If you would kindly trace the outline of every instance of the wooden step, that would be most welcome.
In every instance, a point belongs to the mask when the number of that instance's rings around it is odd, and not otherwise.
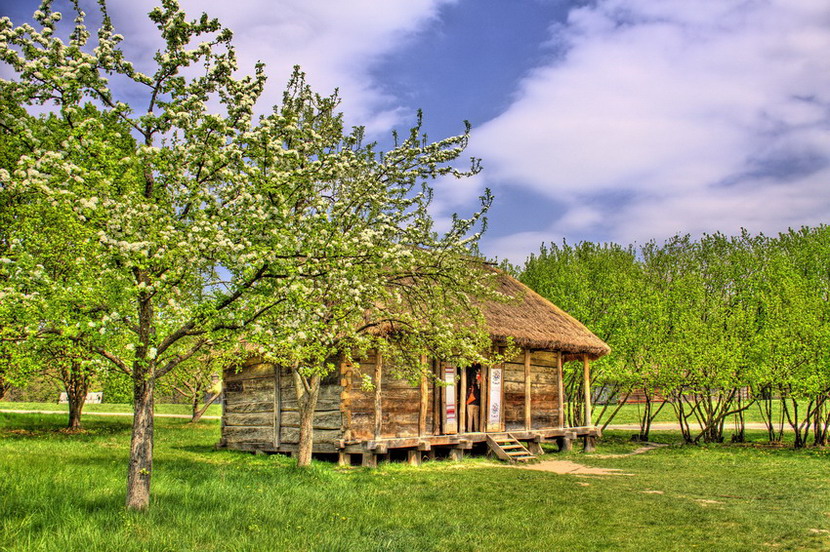
[[[513,436],[510,434],[500,434],[498,435],[487,435],[487,442],[489,447],[496,455],[500,459],[511,463],[532,461],[538,458],[528,451],[526,447]]]

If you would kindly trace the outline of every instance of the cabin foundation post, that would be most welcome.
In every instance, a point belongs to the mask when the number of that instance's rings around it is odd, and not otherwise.
[[[363,452],[362,455],[362,467],[377,468],[377,455],[372,452]]]
[[[583,452],[590,453],[595,451],[595,444],[596,438],[593,436],[587,435],[584,437]]]
[[[426,433],[426,426],[428,403],[428,386],[426,370],[427,362],[427,357],[423,354],[420,359],[422,373],[420,378],[419,393],[419,398],[420,402],[419,407],[419,418],[418,435],[423,437]]]
[[[454,461],[459,461],[463,460],[464,453],[464,449],[461,447],[454,447],[450,449],[449,458]]]
[[[374,379],[374,436],[375,439],[379,439],[382,433],[382,381],[383,359],[382,355],[380,351],[376,351],[376,359]]]
[[[350,454],[346,453],[346,452],[342,450],[338,452],[338,466],[348,466],[351,464],[350,459]]]
[[[590,364],[587,355],[583,355],[584,396],[585,410],[585,421],[584,425],[591,428],[592,424],[591,388],[590,383]]]
[[[565,400],[563,376],[563,362],[562,353],[561,351],[557,353],[557,382],[558,404],[558,427],[564,428],[565,424]]]
[[[414,449],[409,449],[407,452],[407,461],[409,465],[416,466],[421,466],[421,451]]]
[[[536,436],[533,440],[528,442],[526,447],[531,454],[538,456],[543,454],[543,450],[541,444],[541,436]]]
[[[524,428],[529,431],[532,425],[531,408],[531,350],[525,347],[524,354]]]
[[[556,438],[557,447],[559,452],[570,452],[572,449],[572,441],[570,437],[566,436],[561,436]]]

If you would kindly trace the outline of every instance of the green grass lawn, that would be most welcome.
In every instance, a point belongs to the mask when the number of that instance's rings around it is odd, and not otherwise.
[[[0,410],[46,410],[58,412],[68,413],[68,404],[46,403],[16,402],[0,401]],[[83,410],[83,414],[93,414],[99,412],[132,413],[132,404],[108,404],[86,404]],[[187,404],[155,404],[155,412],[159,414],[191,415],[191,406]],[[221,406],[213,404],[209,407],[205,414],[207,416],[221,416]]]
[[[792,550],[830,550],[830,452],[818,450],[795,451],[757,446],[666,447],[643,454],[621,457],[601,457],[631,451],[636,445],[626,441],[628,433],[608,432],[596,454],[549,455],[599,467],[617,468],[634,475],[581,477],[500,467],[484,459],[429,462],[420,467],[383,463],[379,469],[343,468],[317,460],[309,470],[297,470],[289,458],[212,450],[220,426],[215,420],[188,425],[186,420],[158,418],[152,508],[148,514],[127,513],[123,507],[130,420],[92,416],[85,419],[86,432],[67,434],[56,415],[0,414],[0,550],[154,550],[317,550],[321,551],[424,550]],[[657,441],[675,442],[676,434],[664,432],[653,435]]]

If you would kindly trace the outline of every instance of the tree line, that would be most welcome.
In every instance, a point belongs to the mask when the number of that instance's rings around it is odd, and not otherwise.
[[[661,408],[671,408],[686,442],[720,442],[731,427],[733,441],[745,439],[745,413],[752,408],[761,412],[770,441],[781,441],[785,428],[794,432],[794,447],[827,445],[830,424],[830,278],[830,226],[793,228],[776,236],[753,235],[746,231],[735,237],[717,233],[696,238],[681,234],[661,243],[652,241],[640,246],[587,242],[544,245],[524,263],[521,280],[580,320],[612,347],[611,355],[593,364],[593,392],[603,404],[596,407],[597,423],[607,425],[621,405],[636,395],[642,402],[639,438],[647,441],[651,424]],[[579,417],[580,378],[573,374],[568,381],[571,417]]]

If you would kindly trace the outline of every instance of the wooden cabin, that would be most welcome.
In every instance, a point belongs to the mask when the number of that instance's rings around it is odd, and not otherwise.
[[[499,291],[516,299],[508,303],[488,303],[481,307],[495,347],[505,346],[509,337],[521,353],[504,363],[488,367],[474,366],[458,367],[434,358],[430,364],[436,378],[424,378],[417,385],[395,377],[377,353],[352,364],[345,362],[322,383],[314,421],[314,453],[338,454],[341,463],[351,463],[358,454],[364,466],[391,455],[418,464],[423,456],[446,455],[460,459],[464,450],[489,449],[504,460],[526,460],[541,452],[541,441],[555,440],[561,448],[569,448],[573,439],[583,437],[588,450],[600,432],[591,423],[590,393],[586,393],[586,426],[565,428],[562,362],[580,360],[585,380],[584,389],[590,390],[590,362],[610,352],[609,347],[578,321],[506,273],[498,271]],[[238,370],[228,370],[224,376],[225,401],[223,406],[221,446],[238,450],[289,453],[296,452],[299,440],[299,411],[290,368],[271,365],[252,357]],[[364,374],[372,378],[374,389],[366,391],[362,386]],[[446,384],[435,385],[436,379]]]

